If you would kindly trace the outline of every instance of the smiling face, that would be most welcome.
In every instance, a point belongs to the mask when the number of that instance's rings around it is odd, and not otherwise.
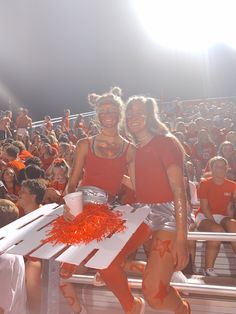
[[[117,127],[118,124],[120,119],[120,112],[118,106],[114,105],[116,104],[108,103],[99,104],[96,110],[97,112],[98,119],[102,127],[107,128],[112,128]]]
[[[8,168],[4,171],[3,175],[3,179],[6,183],[10,183],[14,182],[15,177],[15,173],[13,169],[9,168]]]
[[[126,123],[128,131],[135,136],[142,132],[146,130],[147,122],[147,117],[145,105],[141,102],[139,101],[135,101],[129,105],[126,111]]]
[[[214,161],[214,162],[211,167],[212,177],[215,178],[220,179],[224,179],[226,176],[227,171],[228,167],[227,163],[223,160],[218,160]]]

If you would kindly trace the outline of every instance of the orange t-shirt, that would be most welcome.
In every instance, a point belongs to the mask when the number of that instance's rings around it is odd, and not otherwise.
[[[227,208],[233,197],[233,194],[236,190],[236,183],[230,180],[225,179],[223,183],[219,185],[214,182],[212,177],[211,177],[201,181],[198,190],[198,197],[201,199],[207,199],[209,208],[212,214],[218,214],[226,216],[228,216]],[[198,210],[201,211],[201,208]]]
[[[23,161],[24,161],[29,158],[33,157],[33,156],[30,152],[26,150],[22,150],[19,154],[19,158]]]
[[[27,116],[18,116],[16,120],[16,126],[17,130],[19,128],[26,128],[30,126],[32,122],[32,119],[26,115]]]
[[[25,167],[24,163],[20,160],[11,160],[13,161],[9,161],[7,164],[7,167],[13,168],[16,174],[17,176],[20,170],[25,168]]]

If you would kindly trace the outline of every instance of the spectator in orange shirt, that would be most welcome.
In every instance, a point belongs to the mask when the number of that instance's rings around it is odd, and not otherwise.
[[[220,156],[216,156],[210,160],[210,168],[212,177],[204,180],[200,183],[198,194],[200,201],[200,208],[196,216],[196,221],[199,231],[208,232],[229,232],[236,233],[236,221],[234,218],[233,204],[236,190],[236,183],[227,179],[226,178],[228,163],[226,159]],[[205,257],[205,268],[204,273],[209,276],[218,276],[214,270],[214,264],[220,248],[221,242],[219,241],[207,241]],[[232,241],[231,246],[236,254],[236,243]]]
[[[19,141],[14,141],[13,140],[12,145],[16,146],[19,150],[20,151],[19,153],[19,157],[23,162],[27,159],[33,157],[33,155],[27,150],[26,149],[26,148],[23,142]]]
[[[17,176],[18,176],[19,171],[25,167],[24,163],[19,159],[19,150],[16,146],[12,145],[10,145],[5,148],[3,153],[4,157],[4,158],[7,162],[7,166],[13,168]]]
[[[57,158],[59,159],[55,159],[52,165],[51,171],[53,176],[52,180],[49,184],[49,187],[53,188],[58,191],[61,195],[62,197],[64,194],[65,188],[67,184],[69,175],[69,167],[65,160],[63,159]]]

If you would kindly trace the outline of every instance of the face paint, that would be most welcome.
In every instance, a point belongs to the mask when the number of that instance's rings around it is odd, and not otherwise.
[[[172,240],[164,240],[164,241],[159,239],[155,239],[152,247],[152,251],[158,251],[160,255],[161,258],[163,258],[166,253],[171,253],[170,247],[171,241]]]
[[[120,114],[118,107],[113,104],[112,104],[106,103],[108,104],[102,104],[98,106],[97,111],[97,115],[100,123],[102,127],[106,128],[110,128],[115,127],[117,126],[119,122]]]
[[[155,296],[155,298],[160,300],[161,302],[162,305],[164,301],[164,300],[168,294],[169,292],[168,285],[164,284],[161,280],[159,286],[159,290],[158,292]]]

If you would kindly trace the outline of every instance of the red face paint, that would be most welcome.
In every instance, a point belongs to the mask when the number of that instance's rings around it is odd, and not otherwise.
[[[152,247],[152,251],[158,251],[159,253],[161,258],[163,258],[166,253],[171,253],[170,247],[171,241],[172,240],[163,240],[165,241],[158,239],[153,240],[155,241]]]

